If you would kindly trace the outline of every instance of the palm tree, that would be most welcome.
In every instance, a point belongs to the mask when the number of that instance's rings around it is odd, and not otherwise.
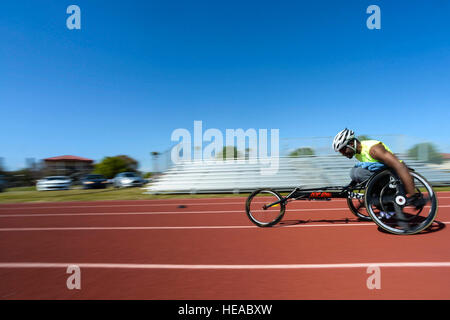
[[[153,163],[153,168],[154,172],[159,172],[158,169],[158,161],[157,161],[160,154],[159,152],[154,151],[150,153],[152,157]]]

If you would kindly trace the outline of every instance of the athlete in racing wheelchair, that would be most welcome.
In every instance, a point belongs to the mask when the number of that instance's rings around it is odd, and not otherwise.
[[[437,214],[438,205],[436,195],[431,185],[424,177],[405,165],[403,161],[398,159],[384,143],[374,140],[359,141],[351,130],[345,129],[336,135],[333,141],[334,150],[349,158],[355,157],[360,162],[349,172],[352,180],[349,185],[342,187],[333,186],[307,189],[300,187],[294,188],[287,196],[283,196],[276,190],[265,188],[255,190],[248,197],[246,203],[246,213],[250,220],[259,227],[270,227],[278,223],[284,216],[287,203],[295,200],[324,201],[334,198],[346,198],[349,209],[362,221],[373,221],[382,229],[390,233],[406,235],[419,233],[431,226]]]
[[[422,194],[415,189],[413,176],[410,173],[410,169],[405,165],[403,161],[399,160],[384,143],[376,140],[369,140],[359,141],[352,130],[345,128],[336,135],[333,141],[333,148],[336,152],[340,152],[344,156],[350,159],[354,156],[359,162],[356,166],[351,169],[350,176],[352,180],[349,186],[353,186],[364,181],[368,181],[373,174],[387,167],[391,168],[397,175],[403,184],[406,194],[406,206],[410,205],[419,208],[424,206],[427,201]],[[389,218],[395,214],[393,207],[389,206],[392,211],[387,212],[383,211],[379,212],[382,218]],[[378,191],[377,188],[373,191]]]

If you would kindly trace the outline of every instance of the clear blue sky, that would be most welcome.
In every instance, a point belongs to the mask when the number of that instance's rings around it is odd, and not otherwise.
[[[105,156],[127,154],[139,160],[143,170],[151,170],[150,151],[163,151],[171,145],[170,136],[175,128],[193,129],[193,120],[202,120],[205,128],[268,128],[279,128],[281,137],[330,136],[348,125],[359,133],[389,133],[425,137],[442,145],[449,145],[450,71],[450,2],[442,0],[428,1],[229,1],[71,1],[4,1],[0,8],[0,156],[9,170],[24,167],[27,156],[39,159],[51,156],[71,154],[99,160]],[[373,3],[381,7],[381,30],[367,30],[365,9]],[[76,3],[81,9],[81,30],[68,30],[66,7]]]

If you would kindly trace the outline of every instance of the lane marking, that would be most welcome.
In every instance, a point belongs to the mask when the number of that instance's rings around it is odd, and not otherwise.
[[[71,265],[75,265],[81,268],[114,269],[201,269],[234,270],[238,269],[243,270],[247,269],[251,270],[258,269],[319,269],[366,268],[372,266],[394,268],[403,268],[408,267],[413,268],[438,267],[445,268],[450,267],[450,262],[382,262],[360,263],[347,263],[325,264],[293,264],[249,265],[214,264],[208,265],[182,264],[134,264],[112,263],[45,263],[23,262],[19,263],[9,262],[0,263],[0,268],[11,268],[15,269],[20,268],[66,268]]]
[[[371,226],[375,227],[376,223],[362,223],[354,222],[352,223],[324,224],[305,224],[287,225],[283,225],[266,228],[262,228],[250,225],[246,226],[239,225],[235,226],[166,226],[144,227],[44,227],[4,228],[0,228],[0,232],[9,232],[32,231],[84,231],[107,230],[187,230],[210,229],[274,229],[293,228],[316,227],[348,227]],[[450,224],[450,222],[439,222],[445,224]]]
[[[168,205],[176,206],[181,204],[186,205],[206,206],[213,205],[226,205],[233,204],[245,205],[245,199],[241,202],[227,202],[219,203],[215,202],[203,203],[174,203],[152,204],[138,204],[104,205],[84,205],[66,206],[60,205],[62,206],[40,206],[18,207],[14,207],[8,208],[4,207],[0,207],[0,210],[6,210],[11,209],[18,210],[41,209],[51,209],[74,208],[103,208],[126,207],[140,207],[163,206],[170,206]]]
[[[72,205],[66,206],[62,204],[59,206],[40,206],[37,204],[30,204],[29,206],[15,207],[14,206],[8,207],[0,207],[0,210],[18,210],[41,209],[53,209],[76,208],[103,208],[126,207],[145,207],[158,206],[179,205],[179,203],[175,203],[171,202],[154,204],[155,203],[145,204],[134,204],[100,205]],[[205,202],[201,203],[201,202],[196,203],[196,202],[191,203],[187,202],[182,202],[182,204],[187,205],[203,206],[218,205],[245,205],[246,197],[240,202]],[[337,198],[330,201],[337,202],[345,202],[348,200]],[[450,199],[450,197],[438,197],[438,201],[441,199]],[[306,200],[308,203],[312,203],[310,201]],[[318,203],[318,200],[313,202]],[[223,199],[222,197],[218,199]]]
[[[184,214],[207,214],[230,213],[238,213],[245,214],[245,210],[243,209],[241,210],[228,210],[206,211],[184,211],[150,212],[123,212],[101,213],[94,212],[88,213],[65,213],[57,214],[59,213],[51,214],[0,214],[0,218],[7,217],[27,217],[50,216],[70,216],[109,215],[147,215]],[[349,208],[314,208],[312,209],[290,209],[289,212],[314,211],[325,211],[330,210],[332,211],[348,209]]]
[[[88,201],[84,200],[66,201],[43,201],[41,202],[37,201],[9,203],[2,203],[3,205],[8,206],[24,205],[24,206],[28,207],[44,205],[56,205],[64,206],[68,204],[77,207],[81,202],[81,206],[96,206],[95,203],[102,203],[98,206],[116,206],[116,202],[118,206],[128,205],[121,203],[128,202],[142,202],[143,206],[145,201],[149,204],[156,204],[156,202],[162,202],[166,201],[172,203],[175,201],[179,201],[184,203],[188,201],[197,202],[212,200],[225,201],[229,200],[232,201],[237,199],[241,199],[245,202],[246,199],[250,193],[247,195],[228,197],[220,197],[216,198],[212,197],[192,198],[174,198],[150,199],[122,200],[98,200]]]
[[[47,217],[51,216],[55,217],[64,216],[92,216],[115,215],[162,215],[185,214],[208,214],[237,213],[244,214],[246,210],[229,210],[207,211],[187,211],[147,212],[118,212],[100,213],[95,212],[87,213],[73,213],[35,214],[0,214],[0,218],[21,217]],[[287,209],[286,214],[288,214],[291,212],[295,212],[326,211],[330,211],[349,210],[348,206],[343,208],[321,208],[299,209]],[[439,205],[437,209],[444,208],[450,208],[450,205]]]

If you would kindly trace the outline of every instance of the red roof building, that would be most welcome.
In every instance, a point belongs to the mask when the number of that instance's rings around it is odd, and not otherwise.
[[[73,161],[77,162],[77,161],[93,163],[94,161],[94,160],[86,158],[70,155],[63,155],[65,156],[60,156],[52,157],[44,159],[44,161]]]
[[[70,155],[62,155],[64,156],[59,156],[43,159],[46,175],[64,175],[74,177],[89,173],[93,170],[93,164],[94,160],[86,158]]]

